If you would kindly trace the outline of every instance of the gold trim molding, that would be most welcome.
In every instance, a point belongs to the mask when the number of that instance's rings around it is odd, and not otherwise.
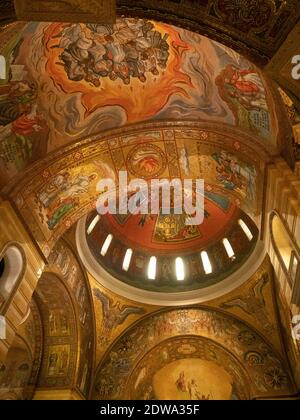
[[[65,22],[99,23],[103,23],[110,24],[116,21],[116,0],[62,0],[14,0],[15,9],[18,20],[29,21],[42,21]]]

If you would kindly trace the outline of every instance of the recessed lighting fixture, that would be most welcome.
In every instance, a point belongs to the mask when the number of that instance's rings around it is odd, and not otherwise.
[[[133,253],[132,249],[127,249],[124,259],[123,264],[123,270],[127,272],[129,269]]]
[[[113,236],[110,234],[109,234],[106,239],[102,247],[101,251],[101,255],[104,257],[106,255],[109,248],[113,239]]]
[[[251,232],[249,228],[246,224],[241,218],[238,222],[241,227],[246,235],[249,241],[252,241],[253,237],[253,234]]]
[[[228,257],[231,259],[235,258],[235,254],[230,242],[229,241],[226,237],[224,240],[223,238],[223,244],[227,253]]]
[[[183,259],[179,257],[180,258],[176,258],[175,267],[176,265],[176,276],[178,281],[184,281],[185,279],[185,272]]]
[[[99,221],[100,219],[100,215],[97,215],[92,221],[89,226],[87,230],[87,234],[90,235],[93,231],[95,227]]]
[[[206,251],[202,251],[201,253],[201,257],[204,270],[207,275],[212,274],[213,270],[212,271],[212,266],[208,255]]]
[[[148,269],[148,279],[151,280],[155,280],[156,278],[156,272],[157,262],[157,258],[153,256],[154,257],[151,257],[149,262]]]

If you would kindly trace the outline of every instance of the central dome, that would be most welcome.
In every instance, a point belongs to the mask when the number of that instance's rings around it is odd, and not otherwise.
[[[205,213],[204,222],[198,226],[189,226],[185,224],[187,216],[174,214],[144,215],[136,214],[99,216],[96,211],[89,214],[85,222],[85,241],[87,245],[87,252],[91,255],[94,263],[118,280],[136,288],[161,293],[185,292],[208,287],[221,281],[235,271],[244,263],[251,253],[257,241],[258,235],[258,230],[253,221],[229,199],[218,194],[205,192]]]
[[[89,237],[88,241],[92,249],[95,249],[96,253],[103,234],[112,233],[115,239],[120,239],[126,248],[139,249],[142,253],[154,255],[187,254],[194,253],[195,251],[208,246],[223,238],[227,231],[231,229],[232,221],[236,221],[240,216],[240,209],[226,197],[211,192],[205,192],[205,209],[204,222],[200,225],[188,226],[186,222],[188,215],[184,214],[163,214],[162,210],[159,215],[142,215],[138,214],[116,215],[108,214],[103,218],[93,233]],[[86,222],[89,223],[90,219]]]

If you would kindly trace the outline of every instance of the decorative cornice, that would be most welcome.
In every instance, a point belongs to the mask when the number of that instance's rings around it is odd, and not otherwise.
[[[52,0],[51,2],[43,0],[14,0],[15,9],[18,20],[49,21],[78,22],[99,23],[114,23],[116,19],[116,9],[115,0],[85,0],[84,2],[80,0],[66,0],[62,1],[56,0]]]

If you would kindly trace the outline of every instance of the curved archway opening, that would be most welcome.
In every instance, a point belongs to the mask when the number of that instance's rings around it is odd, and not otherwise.
[[[97,400],[124,399],[129,397],[139,399],[175,398],[180,399],[209,399],[217,399],[222,395],[224,399],[243,399],[267,396],[272,392],[278,394],[294,387],[279,353],[259,334],[245,323],[231,315],[222,313],[217,310],[199,307],[197,308],[170,309],[156,312],[140,320],[125,331],[106,352],[98,367],[94,383],[92,398]],[[209,387],[209,383],[205,383],[205,376],[201,381],[195,370],[191,369],[196,358],[196,365],[204,369],[207,362],[217,363],[225,380],[224,387],[211,376],[213,391]],[[163,382],[165,387],[157,386],[157,375]],[[165,376],[161,378],[161,369],[165,369]],[[143,346],[139,345],[142,339]],[[190,358],[188,363],[183,362]]]
[[[0,271],[2,271],[2,275],[0,275],[0,303],[4,304],[12,295],[18,284],[21,279],[25,269],[25,263],[24,256],[19,247],[15,245],[10,245],[4,251],[0,266]]]
[[[291,259],[294,248],[292,241],[283,222],[279,216],[275,212],[272,217],[271,224],[272,234],[272,238],[276,248],[287,271],[291,270],[290,269]]]

